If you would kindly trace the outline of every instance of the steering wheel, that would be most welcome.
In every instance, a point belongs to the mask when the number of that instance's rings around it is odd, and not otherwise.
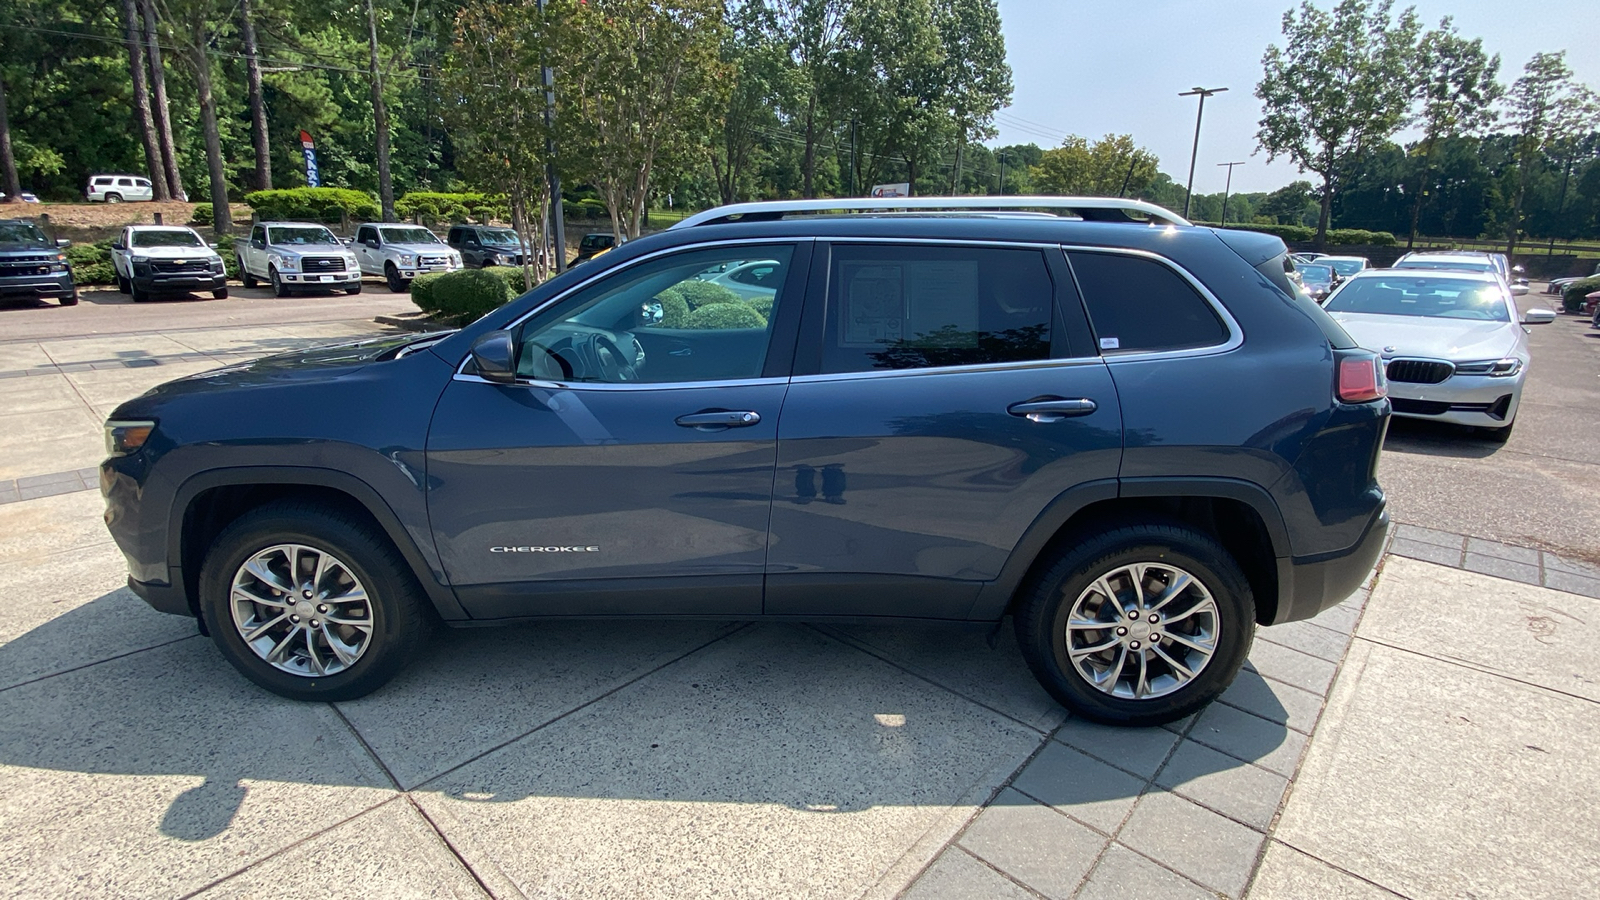
[[[638,374],[633,363],[635,356],[625,353],[609,336],[601,334],[592,334],[583,342],[582,353],[586,364],[585,368],[600,376],[600,380],[609,383],[631,382],[638,380]]]

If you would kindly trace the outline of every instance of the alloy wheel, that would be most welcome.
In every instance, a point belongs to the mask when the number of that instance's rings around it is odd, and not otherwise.
[[[373,607],[360,580],[348,565],[325,550],[302,544],[277,544],[259,551],[240,564],[232,580],[229,603],[234,625],[246,645],[265,662],[286,673],[311,678],[334,675],[354,665],[370,647],[374,627]]]
[[[1098,691],[1123,699],[1146,700],[1171,694],[1193,681],[1210,662],[1218,647],[1220,618],[1215,600],[1204,584],[1190,573],[1173,565],[1146,562],[1120,565],[1104,573],[1081,592],[1071,607],[1065,629],[1067,655],[1078,674]]]

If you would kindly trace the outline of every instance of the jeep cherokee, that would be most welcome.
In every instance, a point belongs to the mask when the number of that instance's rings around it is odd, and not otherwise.
[[[633,616],[846,621],[911,619],[993,624],[1011,616],[1025,660],[1052,695],[1075,712],[1100,721],[1143,725],[1187,716],[1225,689],[1246,658],[1256,625],[1310,618],[1357,588],[1378,557],[1390,522],[1374,474],[1390,412],[1382,366],[1288,280],[1285,245],[1275,236],[1194,226],[1158,206],[1104,198],[1028,198],[1025,212],[1014,197],[752,203],[707,211],[553,279],[457,332],[387,338],[285,354],[173,381],[119,407],[107,424],[106,522],[131,566],[130,586],[158,610],[196,617],[226,658],[260,686],[295,699],[338,700],[370,693],[415,655],[434,621],[465,625],[571,617]],[[744,298],[707,278],[754,258],[775,266],[772,297]]]

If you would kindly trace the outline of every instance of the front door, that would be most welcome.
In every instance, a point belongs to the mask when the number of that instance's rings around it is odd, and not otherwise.
[[[519,384],[502,386],[459,374],[442,396],[431,427],[428,450],[429,514],[443,565],[464,606],[476,618],[593,615],[756,615],[761,607],[778,419],[787,387],[809,246],[786,243],[677,252],[637,262],[578,289],[516,327]],[[785,285],[765,314],[705,278],[758,252],[787,268]]]
[[[1059,248],[1000,248],[965,245],[864,243],[818,246],[828,275],[812,279],[796,368],[781,421],[765,612],[782,616],[873,615],[965,619],[983,585],[996,578],[1021,536],[1048,504],[1066,491],[1090,483],[1114,496],[1123,439],[1117,396],[1107,368],[1091,345],[1088,326]]]

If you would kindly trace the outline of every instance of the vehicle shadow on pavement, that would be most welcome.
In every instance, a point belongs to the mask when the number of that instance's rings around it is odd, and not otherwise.
[[[1484,459],[1493,455],[1505,446],[1483,437],[1471,427],[1438,422],[1392,417],[1382,451],[1468,459]]]
[[[0,786],[37,814],[0,827],[0,841],[15,829],[52,829],[67,807],[106,793],[98,802],[166,806],[140,815],[166,837],[192,842],[255,827],[298,797],[407,790],[467,821],[473,809],[516,804],[530,822],[572,814],[590,800],[751,806],[811,816],[984,802],[1059,726],[1066,714],[1037,686],[1005,628],[992,648],[989,629],[909,625],[835,626],[701,622],[557,622],[525,627],[447,631],[391,685],[362,700],[334,705],[291,701],[268,694],[236,674],[207,639],[189,634],[183,620],[136,608],[122,588],[56,617],[0,647],[0,743]],[[1179,792],[1272,753],[1289,737],[1285,726],[1226,707],[1252,724],[1226,747],[1191,745],[1170,729],[1114,729],[1071,720],[1017,783],[1033,797],[1069,812],[1080,805],[1130,804],[1153,783]],[[1271,690],[1248,668],[1235,683],[1272,717]],[[114,646],[102,632],[128,620],[129,646]],[[153,780],[132,785],[94,776],[141,776]]]

